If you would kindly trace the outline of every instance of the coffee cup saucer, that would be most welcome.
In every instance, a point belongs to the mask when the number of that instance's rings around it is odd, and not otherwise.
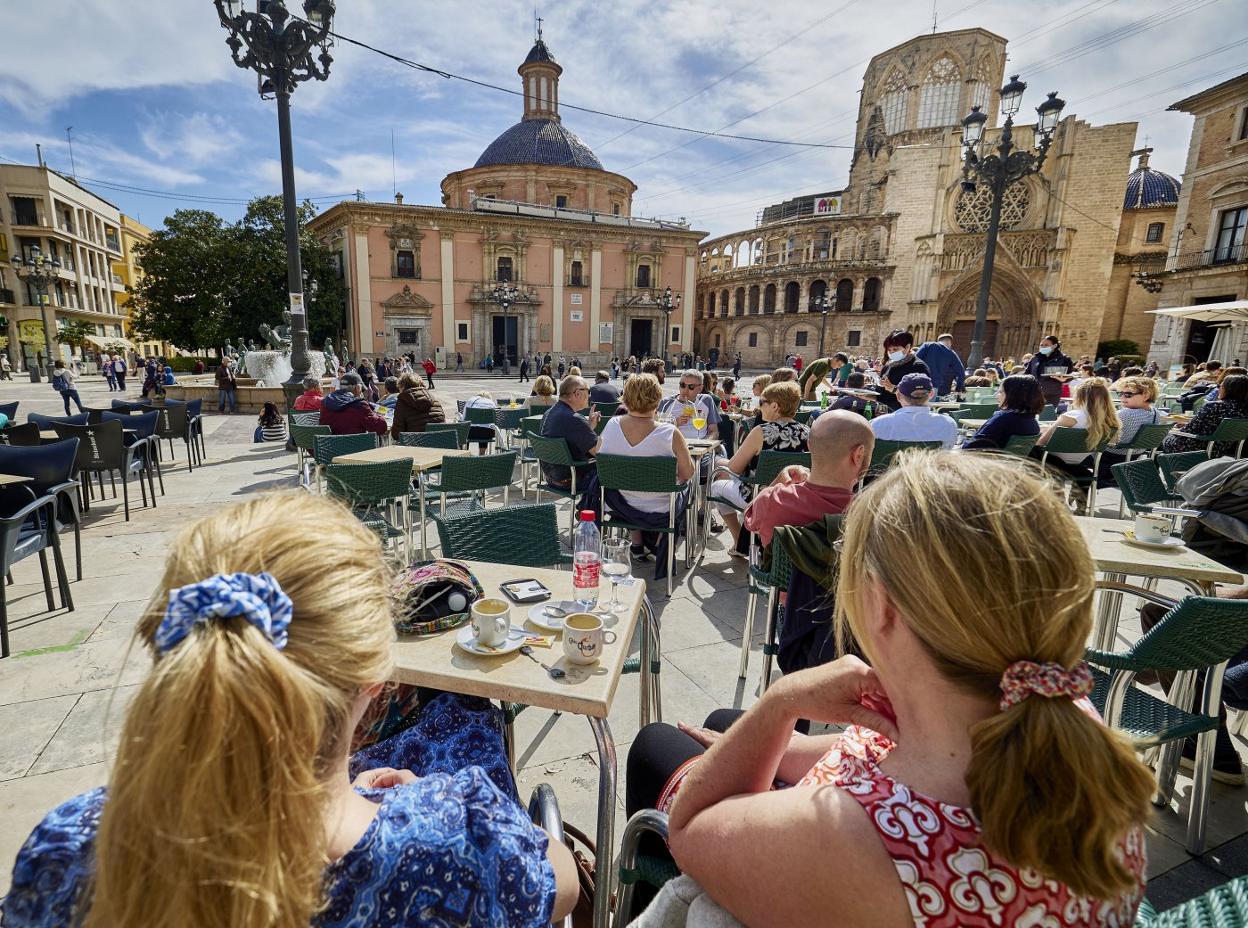
[[[1159,542],[1147,541],[1136,536],[1132,529],[1123,530],[1123,540],[1127,543],[1146,548],[1155,549],[1180,549],[1186,547],[1183,538],[1168,536]]]
[[[467,624],[459,629],[456,635],[456,642],[458,646],[469,653],[478,656],[501,656],[515,652],[525,643],[530,634],[518,626],[511,626],[507,638],[497,646],[488,646],[480,644],[474,636],[471,624]]]

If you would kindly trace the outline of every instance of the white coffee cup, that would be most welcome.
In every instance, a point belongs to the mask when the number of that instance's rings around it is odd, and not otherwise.
[[[1169,535],[1171,524],[1170,518],[1163,515],[1148,513],[1140,513],[1134,519],[1134,534],[1137,540],[1147,543],[1161,544]]]
[[[565,617],[563,625],[563,644],[565,656],[574,664],[593,664],[601,658],[605,644],[615,643],[616,637],[615,632],[604,629],[601,617],[591,613],[575,613]]]
[[[507,640],[510,629],[510,606],[503,600],[495,598],[484,598],[473,602],[471,609],[471,624],[474,638],[478,644],[489,647],[497,647]]]

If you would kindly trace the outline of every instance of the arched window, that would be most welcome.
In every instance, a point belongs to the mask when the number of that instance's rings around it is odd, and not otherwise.
[[[960,74],[956,65],[950,57],[941,57],[933,63],[921,86],[917,128],[926,128],[955,125],[960,122],[961,115],[958,111],[960,92]]]
[[[760,286],[754,285],[749,288],[749,313],[754,315],[759,314],[761,310],[760,303]]]
[[[790,281],[785,287],[784,296],[784,312],[789,313],[797,312],[800,293],[800,286],[798,282],[794,281]]]
[[[885,82],[880,100],[880,107],[887,134],[894,134],[906,128],[906,122],[909,99],[909,91],[904,78],[900,71],[894,71]]]
[[[636,287],[639,289],[649,289],[651,286],[651,269],[649,264],[638,264],[636,274]]]
[[[763,258],[763,240],[760,238],[756,238],[751,245],[751,264],[757,264],[762,262]]]
[[[776,288],[775,284],[768,284],[764,290],[763,311],[767,315],[775,312],[776,304]]]
[[[496,261],[496,280],[499,282],[509,282],[513,280],[513,259],[510,257],[498,257]]]
[[[748,266],[751,262],[750,255],[750,245],[748,241],[743,241],[738,244],[736,251],[736,267],[743,267]]]
[[[851,279],[846,278],[839,281],[836,288],[835,307],[836,311],[848,311],[852,309],[852,305],[854,292],[854,285]]]
[[[820,307],[816,306],[816,301],[826,296],[828,287],[827,282],[821,279],[812,282],[809,289],[810,306],[813,311],[820,311]]]
[[[580,287],[584,286],[583,281],[583,262],[574,260],[570,266],[570,286],[576,287]]]
[[[815,234],[814,243],[813,256],[815,260],[827,260],[832,256],[831,251],[831,233],[827,230],[820,230]]]
[[[745,291],[744,287],[738,287],[735,292],[734,297],[734,314],[742,317],[745,313]]]
[[[723,289],[720,294],[720,316],[724,317],[728,316],[729,306],[729,293],[727,289]]]
[[[879,310],[881,282],[879,278],[871,277],[866,280],[864,288],[863,305],[863,311],[871,312]]]

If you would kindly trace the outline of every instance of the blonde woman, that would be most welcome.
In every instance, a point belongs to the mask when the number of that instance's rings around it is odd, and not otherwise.
[[[192,524],[173,544],[160,587],[137,628],[136,639],[152,653],[154,666],[130,706],[108,786],[71,799],[46,816],[20,851],[0,919],[7,926],[79,925],[90,928],[156,925],[186,928],[327,928],[331,926],[500,925],[546,926],[571,910],[576,897],[575,865],[568,851],[530,823],[516,798],[505,761],[493,765],[502,785],[475,762],[487,755],[503,757],[499,732],[466,710],[406,729],[354,758],[347,754],[353,731],[391,673],[394,635],[389,585],[376,537],[343,507],[321,497],[301,493],[258,496]],[[377,769],[377,757],[418,759],[419,769]],[[460,741],[439,746],[432,735],[466,725]]]
[[[710,749],[681,768],[669,820],[670,847],[685,885],[669,885],[654,907],[688,893],[690,879],[739,922],[755,927],[832,924],[911,928],[984,928],[1005,925],[1131,925],[1144,888],[1145,824],[1155,781],[1126,738],[1102,724],[1086,698],[1093,681],[1082,659],[1093,616],[1094,564],[1071,515],[1042,479],[1005,461],[952,452],[909,453],[854,500],[847,513],[836,595],[843,640],[851,636],[871,665],[852,657],[784,676],[723,733],[685,728],[689,741]],[[643,728],[630,749],[629,770],[658,739],[675,731],[661,724]],[[851,726],[842,733],[811,737],[793,733],[802,718]],[[1063,539],[1061,544],[1035,545],[1036,537]],[[1026,556],[984,557],[986,550]],[[776,781],[798,784],[773,790]]]
[[[603,430],[597,454],[649,457],[675,457],[677,482],[684,484],[692,477],[695,468],[684,437],[673,423],[656,423],[655,414],[663,395],[657,378],[653,374],[644,373],[631,376],[623,388],[622,403],[628,413],[612,417]],[[668,494],[609,490],[603,494],[607,507],[634,521],[642,521],[653,516],[655,527],[666,527],[668,523],[669,499]],[[644,538],[642,532],[634,530],[631,534],[634,557],[644,558],[648,548],[657,558],[656,579],[666,578],[666,556],[655,540]]]
[[[531,410],[548,408],[556,403],[556,388],[554,380],[546,374],[542,374],[535,379],[531,396],[524,403],[525,408]]]
[[[760,403],[762,425],[751,429],[730,460],[719,462],[710,491],[711,498],[729,500],[744,510],[752,498],[754,488],[743,483],[741,477],[756,466],[759,454],[765,449],[786,452],[804,452],[808,451],[809,427],[796,421],[795,416],[800,405],[800,391],[796,382],[771,382],[762,392]],[[737,510],[727,503],[718,502],[716,508],[732,534],[731,554],[736,555],[743,552],[740,535],[741,529]]]
[[[1040,457],[1043,448],[1049,441],[1057,428],[1071,428],[1085,430],[1089,433],[1087,439],[1088,447],[1095,447],[1104,443],[1115,443],[1121,430],[1121,425],[1109,391],[1108,382],[1104,378],[1094,377],[1084,380],[1075,391],[1070,408],[1061,415],[1042,432],[1032,453],[1033,457]],[[1050,454],[1048,460],[1063,470],[1076,475],[1085,475],[1090,472],[1083,464],[1090,456],[1090,452],[1063,452]]]

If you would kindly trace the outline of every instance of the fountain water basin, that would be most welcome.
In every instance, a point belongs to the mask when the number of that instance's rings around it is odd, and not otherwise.
[[[245,354],[245,366],[246,376],[256,380],[258,386],[270,388],[280,388],[282,383],[288,380],[292,371],[289,351],[250,351]],[[325,364],[323,355],[319,352],[309,352],[310,369],[309,374],[318,378],[323,377]]]

